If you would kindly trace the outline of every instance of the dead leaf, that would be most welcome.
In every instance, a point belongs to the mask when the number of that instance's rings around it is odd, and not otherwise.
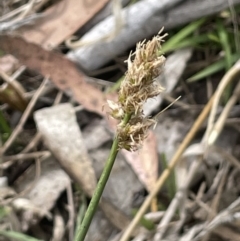
[[[67,103],[47,108],[44,108],[35,112],[34,117],[39,131],[42,135],[44,141],[46,145],[57,158],[58,162],[74,181],[81,185],[82,189],[91,197],[96,187],[96,180],[95,173],[92,167],[91,161],[88,155],[81,132],[77,123],[76,120],[75,112],[71,104]]]
[[[46,48],[53,48],[57,46],[74,33],[81,27],[86,23],[98,12],[105,6],[108,0],[95,1],[75,0],[62,0],[46,10],[43,17],[39,19],[35,25],[26,27],[20,29],[20,32],[23,37],[31,42],[41,45]]]
[[[57,106],[42,109],[37,111],[34,116],[39,132],[41,133],[46,145],[57,158],[58,162],[74,181],[80,185],[85,192],[87,194],[91,197],[96,187],[96,179],[92,164],[87,152],[80,130],[76,121],[75,112],[73,108],[70,104],[62,104]],[[113,224],[122,229],[126,227],[126,223],[129,224],[129,219],[125,214],[113,207],[113,205],[107,202],[103,197],[100,205],[104,212]],[[110,178],[110,183],[108,182],[106,186],[105,194],[108,186],[115,189],[116,185],[113,187]],[[126,201],[122,201],[121,205],[126,205]],[[119,215],[116,221],[115,215]],[[132,198],[129,196],[127,201]]]
[[[33,224],[38,222],[42,217],[47,215],[55,204],[57,199],[64,190],[69,184],[70,180],[68,176],[61,168],[53,157],[51,157],[41,162],[41,176],[35,181],[35,167],[30,167],[24,174],[16,183],[16,188],[18,192],[22,192],[29,189],[29,187],[32,187],[30,191],[26,193],[24,197],[25,201],[22,199],[15,199],[18,201],[14,205],[20,207],[24,210],[22,217],[23,218],[21,223],[24,230],[28,229],[29,225],[33,225]],[[24,209],[24,203],[30,203],[26,204]],[[34,186],[32,186],[34,182]]]
[[[125,150],[121,150],[124,155],[127,161],[132,167],[139,179],[144,185],[149,192],[150,192],[155,185],[158,175],[158,158],[157,147],[156,138],[153,132],[151,130],[146,140],[144,141],[143,146],[138,152],[129,152]]]
[[[22,63],[30,68],[35,70],[39,72],[45,76],[49,76],[50,78],[58,88],[66,92],[70,91],[78,102],[82,104],[85,108],[89,110],[97,113],[101,115],[105,115],[102,109],[104,104],[106,103],[102,92],[95,88],[91,85],[86,82],[87,77],[79,71],[75,67],[74,63],[64,57],[62,54],[50,51],[45,50],[41,47],[35,44],[30,43],[26,41],[20,37],[16,37],[4,35],[0,36],[0,45],[2,50],[13,55]]]

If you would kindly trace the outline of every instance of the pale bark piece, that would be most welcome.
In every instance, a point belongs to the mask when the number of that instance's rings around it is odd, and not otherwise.
[[[100,42],[92,46],[84,47],[74,50],[68,53],[69,58],[79,63],[84,68],[90,71],[99,68],[115,57],[137,44],[135,43],[149,37],[154,34],[157,34],[159,30],[163,27],[167,30],[195,20],[202,17],[216,13],[228,7],[230,1],[222,0],[184,0],[166,0],[162,1],[156,0],[142,0],[122,10],[122,14],[125,24],[123,28],[117,36],[111,42]],[[110,33],[114,30],[114,20],[113,16],[110,16],[98,24],[82,37],[82,41],[89,41],[93,39],[98,39]],[[240,3],[240,0],[232,0],[231,3],[236,4]]]
[[[48,9],[47,9],[42,18],[37,19],[35,24],[27,27],[26,26],[20,30],[21,35],[27,40],[37,44],[39,44],[46,48],[51,48],[51,49],[56,47],[75,32],[82,26],[86,23],[98,12],[104,7],[109,0],[94,1],[76,0],[62,0],[57,3]]]
[[[94,26],[113,13],[113,7],[114,1],[109,1],[101,11],[96,14],[93,18],[82,27],[81,28],[78,32],[81,36],[81,34],[85,34],[87,32]],[[123,8],[128,5],[131,1],[132,0],[117,0],[122,2],[121,3],[122,8]]]
[[[137,152],[129,152],[125,150],[122,150],[122,152],[125,157],[127,161],[131,166],[140,180],[149,192],[152,190],[155,185],[158,175],[158,159],[157,146],[155,134],[151,131],[150,130],[147,138],[144,142],[142,148]]]
[[[96,69],[100,67],[110,60],[136,44],[137,41],[141,40],[154,33],[158,32],[163,26],[161,25],[155,26],[154,30],[159,29],[156,31],[152,31],[152,26],[148,26],[148,19],[160,10],[164,11],[165,10],[174,4],[182,0],[165,0],[161,1],[157,0],[146,0],[144,1],[140,1],[122,10],[122,17],[124,20],[124,26],[121,30],[119,34],[111,41],[99,41],[99,43],[93,45],[80,48],[72,51],[68,54],[69,58],[77,62],[84,68],[88,70],[92,70]],[[115,27],[114,16],[109,16],[97,25],[91,30],[82,37],[81,41],[90,41],[93,39],[100,39],[115,31]],[[90,57],[94,59],[89,59]]]
[[[42,217],[46,216],[49,211],[53,208],[58,198],[61,194],[66,188],[69,184],[71,180],[65,171],[61,169],[55,158],[51,157],[41,162],[41,173],[40,177],[36,177],[36,167],[33,166],[28,169],[21,178],[17,181],[16,186],[17,191],[26,193],[24,196],[25,199],[29,201],[34,208],[27,208],[23,213],[21,225],[24,230],[27,230],[29,226],[37,223]],[[27,192],[23,190],[29,190],[30,186],[32,188]]]
[[[63,104],[56,106],[42,109],[35,112],[34,117],[39,131],[42,135],[45,144],[57,159],[60,164],[73,180],[80,184],[85,193],[92,196],[96,186],[96,180],[95,173],[92,166],[91,161],[88,155],[81,132],[77,123],[74,108],[69,104]]]
[[[85,128],[84,129],[82,133],[85,144],[88,151],[99,148],[100,147],[105,143],[113,139],[113,135],[110,131],[107,125],[107,123],[105,119],[101,119],[103,120],[98,120],[94,121],[91,123]]]

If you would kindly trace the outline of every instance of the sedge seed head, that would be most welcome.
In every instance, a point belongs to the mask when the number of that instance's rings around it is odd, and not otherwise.
[[[125,77],[121,84],[119,92],[118,102],[116,103],[108,101],[111,111],[111,116],[118,120],[123,119],[124,114],[129,114],[132,116],[129,122],[124,125],[120,122],[117,129],[117,136],[119,144],[119,148],[128,149],[126,150],[134,151],[138,149],[147,135],[147,132],[150,127],[156,124],[156,122],[149,118],[145,118],[143,114],[143,105],[148,99],[159,95],[164,89],[160,84],[156,82],[156,78],[161,74],[165,61],[165,57],[159,54],[164,36],[157,35],[151,40],[146,42],[145,40],[137,44],[135,53],[130,53],[129,57],[127,61],[128,67]]]

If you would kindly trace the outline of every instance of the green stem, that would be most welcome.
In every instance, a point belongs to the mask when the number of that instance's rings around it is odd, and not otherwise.
[[[99,180],[95,191],[93,195],[80,227],[78,232],[77,234],[76,241],[84,241],[86,235],[90,225],[95,212],[103,192],[106,184],[109,177],[115,160],[118,152],[118,141],[117,137],[115,137],[109,156],[101,176]],[[123,125],[127,125],[125,124],[130,120],[131,116],[131,114],[126,114],[123,121]]]

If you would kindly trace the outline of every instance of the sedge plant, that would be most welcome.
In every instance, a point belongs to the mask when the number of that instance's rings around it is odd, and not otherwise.
[[[131,53],[127,61],[128,67],[124,80],[121,83],[117,102],[115,102],[108,100],[108,104],[110,108],[110,115],[119,121],[117,128],[116,133],[109,156],[103,171],[82,222],[76,234],[76,241],[83,241],[86,235],[99,202],[108,179],[119,149],[125,149],[129,151],[135,151],[140,148],[145,138],[147,137],[148,129],[156,124],[155,119],[144,116],[143,106],[147,99],[152,98],[160,94],[164,89],[155,79],[161,74],[165,60],[165,57],[159,53],[164,36],[160,36],[161,30],[158,35],[148,42],[144,41],[137,44],[135,53]]]

